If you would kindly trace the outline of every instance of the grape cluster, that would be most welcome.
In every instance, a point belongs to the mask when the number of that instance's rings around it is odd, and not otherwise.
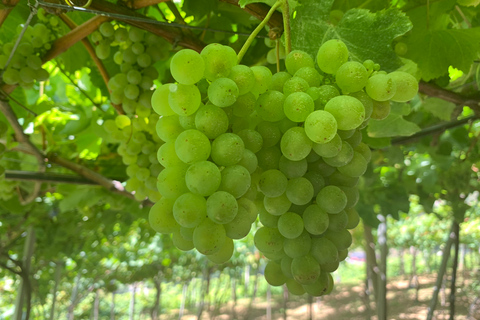
[[[21,163],[20,159],[14,159],[19,161],[11,162],[8,167],[4,161],[7,159],[2,159],[6,151],[6,135],[8,128],[7,124],[0,120],[0,200],[6,201],[17,195],[16,190],[17,185],[18,187],[18,181],[10,180],[5,179],[3,175],[7,167],[10,169],[17,170],[21,169],[19,164]],[[9,157],[18,157],[18,154],[13,154]]]
[[[108,87],[111,93],[110,99],[113,104],[121,105],[126,114],[118,116],[114,119],[105,119],[104,128],[119,143],[118,152],[127,168],[126,172],[129,177],[126,188],[129,192],[134,192],[136,200],[143,200],[147,197],[154,201],[160,200],[160,196],[156,187],[156,179],[163,167],[157,160],[156,151],[162,142],[155,133],[155,126],[159,117],[152,112],[151,101],[153,82],[159,75],[153,64],[157,61],[164,59],[168,54],[168,45],[156,36],[148,33],[141,29],[105,22],[91,36],[92,41],[96,44],[96,54],[101,59],[106,59],[113,54],[113,61],[120,67],[120,72],[114,75],[108,82]]]
[[[23,25],[19,25],[17,29],[17,33],[11,41],[1,45],[2,49],[0,53],[0,70],[3,82],[9,85],[16,85],[18,84],[24,88],[32,88],[35,81],[44,81],[48,79],[49,75],[48,71],[42,68],[42,55],[51,48],[51,43],[56,39],[55,30],[59,24],[57,16],[48,16],[41,8],[38,15],[39,21],[33,25],[28,26],[17,48],[14,47],[18,38],[23,29]],[[7,66],[8,59],[15,48],[12,58]]]
[[[286,71],[274,74],[264,66],[249,67],[237,64],[235,51],[227,46],[212,44],[206,46],[200,54],[189,49],[179,51],[172,57],[170,69],[176,83],[168,83],[157,88],[152,97],[152,107],[160,116],[156,128],[157,135],[165,143],[158,149],[158,160],[166,168],[159,174],[157,186],[162,198],[150,210],[150,224],[157,232],[173,234],[174,245],[183,250],[196,249],[216,263],[223,263],[231,257],[234,249],[233,240],[247,236],[257,216],[263,225],[255,232],[254,245],[269,259],[265,271],[266,281],[275,286],[286,284],[292,294],[308,293],[317,297],[330,292],[334,286],[331,274],[347,256],[352,240],[349,230],[357,226],[360,217],[354,207],[359,197],[357,183],[366,170],[371,156],[370,149],[362,140],[362,130],[370,119],[383,119],[388,115],[391,101],[406,101],[414,97],[419,87],[415,78],[404,72],[387,73],[379,70],[380,66],[369,60],[362,63],[350,60],[347,47],[340,40],[329,40],[320,47],[315,60],[304,51],[294,50],[285,57]]]

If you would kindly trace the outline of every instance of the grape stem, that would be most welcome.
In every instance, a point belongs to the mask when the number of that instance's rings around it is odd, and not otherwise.
[[[290,12],[288,0],[282,0],[283,19],[284,25],[285,42],[286,56],[290,53],[292,49],[291,44],[291,37],[290,16]]]
[[[237,56],[239,58],[237,59],[238,63],[240,63],[243,57],[253,41],[258,34],[265,26],[266,25],[273,14],[282,3],[282,1],[281,0],[277,0],[277,1],[270,9],[265,17],[250,35],[247,39]]]

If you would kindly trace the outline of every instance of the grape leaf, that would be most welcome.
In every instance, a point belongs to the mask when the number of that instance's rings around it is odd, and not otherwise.
[[[218,1],[214,0],[206,0],[202,1],[192,0],[186,0],[183,4],[182,9],[189,15],[193,15],[195,19],[195,20],[199,20],[203,17],[216,9],[218,5]]]
[[[452,66],[465,72],[468,72],[473,62],[477,57],[479,49],[477,44],[480,42],[480,27],[475,28],[458,30],[430,30],[414,34],[407,40],[408,50],[407,57],[417,63],[422,73],[422,78],[426,81],[442,76],[448,72],[448,67]]]
[[[371,119],[367,129],[369,137],[377,138],[386,137],[405,136],[409,136],[421,130],[419,126],[412,122],[408,121],[403,118],[404,110],[402,104],[394,104],[389,115],[385,119],[381,120],[375,120]]]
[[[456,106],[454,103],[446,101],[442,99],[434,97],[426,99],[421,106],[425,110],[431,113],[435,116],[442,120],[448,121],[451,117],[451,115]]]
[[[303,50],[314,56],[322,43],[330,39],[340,39],[347,45],[352,60],[359,61],[370,59],[380,64],[385,71],[392,71],[401,66],[401,61],[394,52],[391,45],[393,39],[404,34],[412,28],[411,23],[405,14],[396,9],[389,9],[372,13],[365,9],[352,9],[347,11],[336,26],[331,24],[328,20],[333,0],[321,1],[308,0],[302,2],[302,6],[297,7],[296,17],[292,22],[292,48]]]
[[[407,13],[413,24],[412,33],[404,39],[408,47],[406,58],[410,59],[417,63],[422,73],[422,77],[426,81],[440,77],[448,73],[448,67],[452,66],[465,72],[468,72],[473,61],[477,58],[477,54],[479,50],[477,43],[480,42],[480,27],[465,29],[448,29],[451,22],[450,12],[455,8],[456,0],[443,0],[432,3],[428,7],[425,5],[417,7],[407,12]]]

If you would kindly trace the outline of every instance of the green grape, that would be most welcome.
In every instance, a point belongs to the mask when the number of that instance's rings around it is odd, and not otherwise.
[[[345,211],[343,209],[340,213],[334,214],[329,214],[329,221],[328,230],[338,232],[344,229],[345,229],[346,226],[348,222],[348,217]]]
[[[303,176],[311,182],[314,189],[314,195],[318,194],[318,193],[325,185],[325,180],[321,173],[317,171],[309,171]]]
[[[371,151],[370,147],[366,144],[362,142],[354,149],[354,151],[359,153],[364,157],[368,164],[369,161],[370,163],[371,157]]]
[[[301,127],[294,127],[287,130],[282,137],[280,143],[282,154],[288,159],[294,161],[299,161],[307,157],[312,149],[312,142],[307,135],[305,129]]]
[[[321,144],[317,143],[314,143],[312,148],[316,154],[320,156],[325,157],[327,158],[336,156],[341,150],[342,148],[342,140],[338,134],[336,134],[333,139],[326,143]]]
[[[111,23],[109,22],[105,22],[101,24],[99,28],[100,33],[105,37],[113,37],[115,32],[115,31]]]
[[[388,74],[395,83],[396,87],[396,91],[394,95],[390,100],[397,102],[406,102],[414,98],[418,92],[418,83],[414,76],[408,73],[400,71],[396,71]]]
[[[291,266],[293,259],[285,255],[281,260],[280,262],[280,266],[283,273],[288,279],[293,279],[293,275],[291,271]]]
[[[118,65],[122,65],[123,61],[123,53],[121,51],[117,51],[114,55],[113,58],[114,62]]]
[[[238,88],[239,95],[244,95],[250,92],[253,88],[255,84],[256,80],[252,69],[247,66],[243,65],[236,65],[231,68],[231,71],[228,77],[235,82]]]
[[[233,220],[225,224],[224,225],[227,237],[234,239],[241,239],[247,236],[251,230],[252,218],[252,213],[245,209],[243,206],[239,205],[237,214]],[[256,211],[253,218],[254,221],[256,218]]]
[[[183,129],[187,130],[190,129],[196,129],[195,122],[195,117],[196,113],[188,116],[179,116],[179,122]]]
[[[344,229],[338,232],[335,232],[328,230],[324,234],[327,239],[334,243],[334,244],[337,248],[338,251],[344,250],[349,248],[352,243],[352,236],[350,232],[346,229]]]
[[[345,228],[348,229],[353,229],[358,225],[360,221],[360,217],[356,209],[354,208],[349,208],[345,210],[346,214],[347,214],[348,220],[347,224]]]
[[[343,141],[342,142],[342,147],[340,151],[336,156],[328,158],[323,158],[324,162],[330,166],[333,167],[338,167],[343,166],[347,164],[352,160],[354,153],[353,149],[347,142]],[[333,169],[332,173],[335,171]]]
[[[336,186],[331,185],[323,188],[317,195],[316,199],[317,205],[325,211],[330,214],[336,214],[340,212],[345,209],[347,202],[347,196],[343,190]]]
[[[262,227],[255,232],[254,238],[254,242],[257,249],[263,253],[277,253],[282,252],[284,245],[284,238],[276,228]]]
[[[229,75],[230,71],[233,66],[237,65],[237,56],[235,51],[231,47],[225,46],[217,43],[213,43],[206,46],[200,53],[205,63],[205,78],[210,81],[212,81],[218,78],[226,77]]]
[[[293,50],[286,56],[285,61],[285,65],[288,72],[293,75],[294,74],[301,68],[305,67],[309,67],[314,68],[314,61],[311,56],[307,53],[303,51],[299,50]]]
[[[345,165],[337,168],[340,172],[347,176],[352,177],[359,177],[363,175],[366,171],[368,163],[365,159],[360,153],[356,152],[354,152],[353,156],[351,161]]]
[[[340,187],[345,193],[347,197],[347,202],[346,209],[354,207],[358,202],[359,198],[359,192],[357,187],[341,186]]]
[[[337,128],[340,130],[351,130],[356,128],[362,124],[365,119],[365,109],[362,103],[357,99],[350,96],[342,95],[333,98],[326,103],[324,110],[332,114],[337,122]]]
[[[345,186],[348,187],[356,186],[358,182],[358,177],[352,177],[345,175],[339,171],[335,171],[333,174],[328,177],[329,184],[335,185],[341,187]]]
[[[329,226],[329,214],[318,205],[314,204],[307,207],[303,213],[303,217],[305,228],[310,234],[315,235],[319,235],[325,232]]]
[[[390,103],[390,101],[379,101],[373,100],[373,108],[371,116],[371,119],[380,120],[382,120],[386,118],[390,113],[391,108]]]
[[[285,100],[284,96],[281,92],[270,90],[260,95],[256,102],[255,109],[262,120],[272,122],[279,121],[285,117],[283,110],[283,105]]]
[[[249,92],[245,94],[238,96],[238,97],[235,102],[231,107],[232,107],[233,115],[237,117],[247,117],[252,114],[255,110],[256,99],[253,93]]]
[[[170,70],[173,77],[176,81],[182,84],[188,85],[192,85],[196,83],[202,79],[204,74],[205,68],[205,63],[201,55],[195,51],[190,49],[185,49],[177,52],[172,58],[170,64]]]
[[[279,165],[279,170],[289,179],[297,178],[301,177],[306,173],[308,168],[308,164],[306,159],[303,159],[298,161],[294,161],[290,160],[283,156],[280,158]]]
[[[292,259],[304,256],[310,252],[312,240],[308,232],[304,230],[302,234],[299,237],[292,239],[285,238],[284,243],[284,250],[286,255]]]
[[[180,227],[180,233],[184,239],[192,241],[193,239],[193,233],[195,228],[190,228]]]
[[[314,111],[314,102],[312,98],[307,93],[303,92],[294,92],[286,97],[283,107],[284,112],[287,118],[292,121],[297,122],[304,122],[308,115]]]
[[[238,88],[235,82],[228,78],[218,78],[211,83],[208,89],[208,97],[211,102],[215,105],[221,107],[226,107],[230,106],[234,104],[239,94]]]
[[[142,43],[138,42],[136,42],[132,44],[131,48],[134,54],[139,55],[145,52],[145,47]]]
[[[256,131],[259,132],[262,137],[263,141],[263,147],[266,148],[271,147],[275,145],[279,142],[281,138],[281,134],[280,130],[277,125],[269,121],[262,121],[264,122],[260,122],[257,126]]]
[[[368,73],[366,69],[361,62],[354,61],[348,61],[341,65],[338,69],[335,75],[336,85],[341,89],[344,94],[355,92],[362,90],[365,86],[368,80]]]
[[[244,144],[242,140],[238,135],[231,133],[223,133],[216,138],[212,143],[211,150],[211,156],[213,161],[218,165],[224,166],[228,166],[236,164],[242,159],[244,152],[245,148]]]
[[[323,43],[319,49],[317,53],[316,60],[319,67],[323,72],[330,74],[335,74],[340,66],[347,62],[349,54],[346,45],[340,40],[336,39],[332,39]]]
[[[182,251],[189,251],[193,249],[194,247],[193,241],[184,238],[180,231],[175,231],[177,232],[173,232],[172,239],[172,241],[175,247]]]
[[[373,100],[363,91],[359,91],[352,93],[349,95],[357,99],[363,104],[365,112],[365,119],[369,119],[372,113],[373,109]]]
[[[282,215],[288,211],[291,207],[292,203],[288,198],[285,193],[284,193],[279,196],[275,197],[271,197],[265,196],[263,200],[264,207],[267,212],[273,215],[278,216]]]
[[[188,164],[192,164],[199,161],[203,161],[208,159],[210,155],[211,148],[209,139],[201,132],[197,130],[193,129],[189,129],[180,133],[175,141],[175,150],[179,158],[184,162]]]
[[[300,177],[289,180],[287,185],[286,194],[288,198],[293,204],[300,205],[304,205],[310,202],[314,195],[314,190],[313,186],[309,180],[303,177]]]
[[[318,97],[315,101],[315,109],[318,110],[322,110],[328,101],[335,97],[340,95],[339,90],[338,92],[337,88],[331,85],[323,85],[319,87],[317,92],[318,96]]]
[[[27,66],[34,70],[37,70],[41,69],[42,65],[42,62],[40,57],[36,55],[33,54],[27,57]],[[0,66],[1,68],[1,64],[0,62]]]
[[[154,92],[151,99],[152,108],[153,108],[155,112],[162,116],[168,116],[176,114],[171,108],[168,101],[168,97],[170,92],[169,88],[172,84],[164,84],[157,88]]]
[[[137,85],[141,82],[142,78],[142,75],[138,70],[132,69],[127,73],[127,79],[130,84]]]
[[[179,122],[179,115],[172,115],[170,116],[164,116],[160,118],[157,122],[156,127],[156,132],[158,136],[161,140],[166,142],[175,141],[179,134],[184,131]]]
[[[283,92],[285,96],[289,96],[291,94],[295,92],[306,92],[310,87],[307,81],[302,78],[298,77],[293,77],[285,81],[283,88]]]
[[[238,132],[237,135],[241,138],[245,145],[245,148],[252,151],[254,153],[255,153],[261,150],[263,143],[263,139],[261,135],[257,131],[250,129],[245,129]]]
[[[145,168],[141,168],[137,171],[136,175],[137,179],[141,181],[145,181],[146,179],[150,177],[150,173],[149,169]]]
[[[120,27],[121,28],[117,28],[114,32],[114,37],[116,42],[126,42],[129,36],[128,32],[126,28]]]
[[[208,197],[207,202],[207,214],[210,219],[216,223],[223,224],[230,222],[234,219],[238,212],[238,204],[234,196],[228,192],[222,191],[217,191]]]
[[[175,166],[163,169],[158,176],[157,183],[157,188],[160,193],[163,197],[171,199],[175,199],[184,193],[188,192],[188,190],[185,181],[186,168],[183,166]]]
[[[303,287],[306,292],[307,293],[312,296],[321,296],[325,294],[327,292],[329,284],[329,279],[328,272],[322,269],[322,271],[319,275],[317,279],[313,282],[309,284],[303,284]]]
[[[168,102],[172,110],[179,115],[187,116],[192,114],[197,111],[201,104],[201,95],[199,89],[194,85],[171,84],[169,88]]]
[[[304,79],[308,84],[311,87],[319,87],[323,79],[323,78],[313,66],[311,67],[303,67],[299,69],[295,72],[294,76],[297,77]]]
[[[155,231],[160,233],[167,234],[172,233],[180,227],[173,216],[173,211],[174,199],[161,198],[160,200],[153,205],[149,212],[149,221],[150,225]]]
[[[221,172],[221,182],[219,190],[228,192],[236,198],[242,197],[247,191],[250,187],[251,183],[251,179],[250,174],[246,168],[240,165],[232,165],[224,168]]]
[[[145,90],[150,90],[153,86],[153,79],[151,77],[144,75],[141,80],[140,83],[140,87]],[[153,93],[152,94],[153,96]]]
[[[140,90],[138,86],[131,84],[127,84],[124,89],[124,93],[125,97],[132,100],[136,100],[138,97],[140,93]]]
[[[233,240],[227,237],[225,237],[225,242],[222,246],[220,250],[214,254],[206,255],[207,259],[216,264],[222,264],[228,262],[232,256],[234,251],[234,245]]]
[[[272,169],[273,170],[268,170],[262,173],[259,180],[258,185],[259,189],[265,196],[270,197],[277,197],[281,195],[285,192],[287,187],[288,181],[286,177],[283,173],[278,170]]]
[[[271,285],[274,286],[282,286],[287,280],[287,278],[282,271],[281,265],[274,261],[268,261],[264,271],[265,280]]]
[[[303,286],[293,279],[287,279],[286,284],[287,288],[289,293],[293,295],[297,295],[299,296],[305,294],[305,290],[303,287]]]
[[[264,208],[260,208],[258,216],[260,221],[264,226],[272,228],[277,228],[279,217],[280,219],[280,215],[275,215],[271,214]]]
[[[242,158],[238,163],[238,165],[245,167],[250,174],[254,172],[257,169],[258,165],[258,160],[256,155],[251,151],[245,148],[244,153]]]
[[[25,57],[27,57],[33,54],[34,53],[34,49],[31,43],[25,42],[23,42],[18,45],[16,52],[17,53]]]
[[[131,29],[130,27],[129,33],[128,35],[130,40],[133,42],[141,42],[144,38],[145,34],[144,30],[138,28],[132,27]]]
[[[117,127],[117,128],[122,129],[131,125],[131,121],[129,117],[125,115],[118,115],[115,119],[115,123]]]
[[[312,255],[308,254],[303,256],[294,258],[291,265],[291,269],[293,277],[297,282],[303,285],[311,284],[315,282],[319,278],[320,274],[320,266]]]
[[[213,163],[209,161],[200,161],[191,165],[186,172],[185,177],[185,182],[187,187],[190,192],[204,196],[208,196],[212,194],[219,188],[221,181],[221,175],[220,171],[217,166]]]
[[[20,72],[16,69],[12,68],[7,68],[9,69],[5,70],[2,76],[3,81],[7,84],[10,85],[14,85],[20,82],[21,80]]]
[[[221,225],[216,223],[209,219],[204,219],[195,229],[193,235],[193,242],[196,249],[201,253],[205,255],[211,255],[220,252],[226,241],[226,237],[225,228]]]
[[[292,239],[296,238],[301,235],[304,229],[304,224],[303,220],[301,216],[295,213],[291,212],[286,212],[279,217],[278,224],[278,230],[285,238]]]
[[[367,84],[365,88],[366,93],[374,100],[379,101],[386,101],[391,99],[395,96],[397,88],[395,80],[389,75],[380,73],[378,73],[371,76],[368,80]]]
[[[318,144],[322,144],[327,143],[332,140],[335,136],[337,131],[337,122],[334,116],[330,113],[326,111],[322,110],[316,110],[308,115],[305,121],[305,128],[304,130],[309,139],[313,142]]]
[[[188,228],[193,228],[200,224],[205,218],[207,213],[207,203],[205,198],[200,195],[188,192],[179,196],[175,201],[173,208],[173,214],[175,219],[180,226]]]
[[[111,48],[109,43],[103,40],[96,46],[95,51],[96,54],[99,59],[103,60],[109,57],[111,51],[110,47]]]
[[[293,77],[288,73],[283,71],[273,74],[271,81],[271,85],[270,90],[274,90],[276,91],[283,92],[283,90],[285,82],[291,78]]]
[[[268,89],[270,89],[272,81],[272,72],[267,67],[263,66],[252,66],[251,69],[254,75],[256,81],[254,86],[252,89],[253,92],[259,94],[265,93]]]
[[[332,263],[338,261],[338,252],[337,248],[334,243],[325,237],[319,238],[313,238],[310,253],[317,261],[321,265]]]

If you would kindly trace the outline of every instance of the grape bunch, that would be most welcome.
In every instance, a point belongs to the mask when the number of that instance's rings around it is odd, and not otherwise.
[[[156,152],[162,142],[155,133],[155,127],[159,117],[156,113],[152,113],[151,101],[153,82],[159,75],[153,64],[167,56],[169,48],[165,41],[152,34],[147,33],[140,29],[106,22],[101,24],[98,30],[92,33],[91,39],[96,45],[96,54],[101,59],[106,59],[113,54],[113,61],[120,67],[120,72],[114,75],[108,82],[108,87],[111,93],[110,99],[113,104],[121,105],[126,114],[119,115],[114,119],[105,120],[104,127],[114,140],[120,142],[118,152],[127,168],[126,172],[129,177],[126,188],[129,192],[133,192],[136,199],[140,201],[146,198],[156,201],[160,199],[156,184],[157,176],[164,167],[158,163]]]
[[[51,43],[56,39],[55,32],[54,32],[59,24],[58,17],[47,15],[43,9],[39,9],[39,21],[33,25],[28,26],[17,48],[15,48],[15,44],[19,36],[23,29],[23,25],[19,25],[15,37],[9,42],[1,44],[2,50],[0,53],[0,72],[2,76],[1,80],[6,84],[11,85],[18,85],[27,89],[32,88],[35,81],[44,81],[48,79],[49,75],[48,71],[42,68],[43,63],[41,58],[45,52],[51,48]],[[6,65],[13,50],[13,55],[8,65]]]
[[[304,51],[294,50],[285,56],[286,71],[273,74],[267,67],[238,65],[236,54],[232,48],[218,44],[209,44],[200,53],[187,49],[177,52],[171,60],[170,71],[176,83],[167,83],[157,88],[152,97],[152,107],[160,116],[155,131],[164,144],[158,149],[158,159],[163,168],[158,177],[157,187],[162,197],[150,210],[150,225],[159,233],[173,234],[173,243],[181,250],[196,249],[213,262],[220,263],[228,261],[234,250],[233,240],[245,237],[258,217],[262,225],[254,234],[255,247],[268,259],[264,278],[273,286],[286,285],[292,294],[308,293],[316,297],[329,293],[333,287],[332,273],[347,256],[352,239],[349,229],[356,228],[360,218],[354,207],[359,198],[357,183],[366,170],[371,157],[371,150],[362,140],[362,131],[371,119],[384,119],[390,111],[390,101],[408,101],[416,95],[419,85],[414,77],[404,72],[385,73],[371,59],[362,63],[350,60],[347,46],[339,40],[329,40],[320,47],[315,60]]]

